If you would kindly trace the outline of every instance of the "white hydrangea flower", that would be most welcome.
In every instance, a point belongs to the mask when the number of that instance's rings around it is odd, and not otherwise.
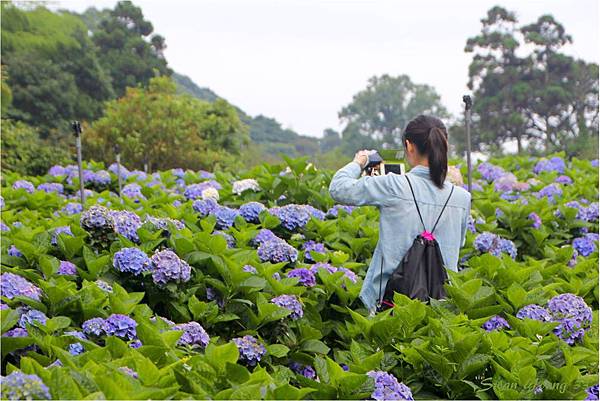
[[[243,192],[247,190],[260,191],[260,187],[258,183],[255,179],[242,179],[244,180],[235,181],[233,184],[233,193],[239,195]]]
[[[217,201],[219,200],[219,194],[218,190],[212,187],[208,187],[201,192],[201,196],[203,200],[210,199]]]

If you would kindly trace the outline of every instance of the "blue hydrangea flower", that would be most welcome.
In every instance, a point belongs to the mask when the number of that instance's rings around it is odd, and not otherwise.
[[[103,318],[98,317],[96,318],[92,318],[85,321],[82,325],[82,329],[85,334],[89,336],[92,335],[96,336],[100,336],[106,333],[107,328],[107,324]]]
[[[329,216],[334,217],[338,217],[339,213],[340,210],[344,210],[343,211],[348,214],[351,214],[355,207],[354,206],[342,205],[336,204],[338,205],[335,205],[327,211],[326,215]]]
[[[561,184],[569,185],[573,183],[573,181],[570,177],[565,175],[561,175],[555,179],[555,182]]]
[[[225,206],[218,206],[212,213],[216,218],[216,224],[217,228],[222,229],[228,229],[233,225],[235,218],[239,215],[239,211]]]
[[[147,198],[142,194],[140,185],[136,183],[131,183],[126,185],[122,188],[121,195],[131,199],[138,200],[143,200]]]
[[[319,220],[324,220],[326,216],[326,213],[318,209],[317,209],[311,205],[304,205],[304,206],[307,211],[309,215]]]
[[[487,252],[497,257],[501,255],[501,253],[506,253],[511,256],[511,258],[515,259],[517,255],[517,251],[516,247],[513,242],[507,239],[502,238],[497,235],[489,232],[485,232],[478,235],[473,243],[475,248],[479,251],[484,253]]]
[[[515,175],[511,173],[506,173],[500,176],[493,180],[494,188],[495,192],[507,192],[512,191],[517,183],[517,179]]]
[[[100,231],[104,232],[107,231],[114,231],[114,225],[113,218],[111,217],[109,209],[103,206],[94,205],[89,208],[82,213],[80,220],[81,227],[87,231],[93,232]]]
[[[383,371],[377,371],[371,370],[366,374],[374,380],[374,390],[371,395],[371,398],[378,401],[389,400],[413,400],[412,392],[409,387],[399,382],[393,375]]]
[[[84,348],[82,344],[78,342],[76,343],[69,344],[68,350],[71,355],[75,356],[80,354],[84,352]]]
[[[287,278],[298,278],[300,284],[307,287],[311,287],[316,285],[316,278],[314,272],[306,268],[297,268],[287,272]]]
[[[57,241],[58,235],[62,234],[70,236],[73,236],[70,226],[60,226],[55,229],[52,235],[51,242],[52,245],[56,245]]]
[[[160,286],[165,285],[170,282],[185,282],[189,281],[191,273],[191,267],[187,262],[181,259],[171,250],[156,251],[151,258],[152,268],[152,275],[154,283]]]
[[[573,241],[572,245],[579,255],[586,257],[593,253],[596,249],[593,238],[588,236],[576,238]]]
[[[10,330],[1,335],[4,337],[25,337],[29,336],[27,330],[20,327],[16,327]]]
[[[267,352],[266,347],[260,343],[259,343],[257,339],[250,335],[246,335],[242,337],[234,338],[233,341],[236,345],[239,351],[240,361],[244,362],[250,366],[255,366]]]
[[[17,310],[21,315],[18,322],[18,326],[22,328],[27,328],[27,325],[33,325],[35,321],[42,325],[46,325],[47,317],[43,312],[33,309],[25,308],[17,308]]]
[[[141,347],[143,345],[141,341],[138,339],[134,340],[129,343],[130,348],[136,349]]]
[[[290,369],[296,373],[313,380],[315,380],[317,377],[315,369],[311,366],[310,365],[306,365],[296,362],[292,362],[290,365]]]
[[[13,183],[13,184],[12,188],[16,190],[20,189],[24,189],[27,193],[33,193],[35,189],[34,185],[30,182],[26,180],[18,180]]]
[[[127,375],[135,379],[138,379],[139,377],[137,372],[130,368],[125,366],[121,366],[123,367],[119,367],[118,370]]]
[[[493,165],[487,162],[479,164],[477,170],[486,181],[491,182],[498,178],[502,176],[507,173],[501,168]]]
[[[271,299],[271,302],[279,306],[287,309],[292,312],[289,317],[294,320],[301,318],[303,315],[303,309],[301,303],[295,295],[288,295],[284,294]]]
[[[553,319],[547,309],[541,306],[534,304],[530,304],[525,306],[524,306],[517,312],[516,317],[520,319],[528,318],[531,319],[545,322],[549,322]]]
[[[55,177],[58,176],[66,175],[66,170],[63,166],[57,165],[53,165],[48,171],[48,175]]]
[[[541,227],[542,223],[541,218],[535,212],[531,212],[528,216],[528,219],[533,221],[532,226],[535,229],[537,229]]]
[[[139,243],[139,237],[137,231],[142,225],[140,217],[136,214],[132,212],[123,210],[115,211],[117,210],[112,210],[109,214],[113,221],[115,232],[123,236],[136,243]]]
[[[586,389],[587,396],[584,400],[599,400],[599,386],[600,385],[596,384]],[[596,164],[594,167],[598,167],[598,161],[597,159],[595,160]]]
[[[113,314],[106,319],[105,320],[105,327],[104,329],[107,335],[113,336],[113,335],[121,338],[125,338],[129,340],[133,340],[137,336],[136,332],[137,322],[129,317],[125,315],[121,314]]]
[[[295,230],[295,229],[304,227],[310,219],[310,215],[304,205],[290,204],[284,206],[278,207],[272,207],[269,211],[271,214],[279,218],[283,227],[291,231]]]
[[[184,332],[177,342],[178,345],[201,346],[203,348],[207,346],[210,340],[209,336],[205,330],[199,323],[193,321],[187,323],[177,324],[172,327],[172,330],[180,330],[184,331]]]
[[[480,184],[476,182],[472,182],[471,187],[472,191],[483,191],[483,187]],[[466,190],[468,190],[468,183],[466,184],[462,184],[461,187]]]
[[[212,181],[208,181],[200,183],[188,185],[184,191],[184,196],[189,200],[193,200],[202,198],[202,193],[205,189],[212,188],[217,190],[221,189],[221,185],[216,182],[211,180]]]
[[[127,179],[130,174],[129,170],[125,167],[126,166],[120,165],[120,166],[115,162],[109,166],[107,170],[112,173],[114,174],[118,177],[120,173],[122,179]]]
[[[67,261],[60,261],[59,268],[57,274],[62,275],[76,275],[77,273],[77,269],[76,265],[71,262]]]
[[[145,271],[149,271],[151,263],[150,259],[144,252],[137,248],[124,248],[114,254],[113,261],[113,267],[118,271],[125,273],[130,273],[134,275],[139,275]]]
[[[283,240],[275,235],[271,230],[267,229],[261,229],[258,233],[253,240],[254,245],[260,245],[266,242],[271,241],[283,241]]]
[[[310,268],[310,270],[315,272],[316,273],[319,269],[323,269],[329,272],[329,273],[333,273],[337,272],[337,268],[328,263],[320,262],[313,264]]]
[[[298,251],[293,247],[288,244],[285,241],[282,240],[278,241],[271,241],[263,242],[259,247],[257,251],[259,256],[260,260],[264,262],[268,261],[273,263],[288,262],[293,262],[297,261],[298,255]]]
[[[510,326],[506,320],[500,316],[496,315],[487,320],[482,326],[485,330],[489,332],[489,331],[498,330],[505,328],[510,328]]]
[[[72,203],[67,203],[61,210],[62,213],[69,215],[80,213],[83,211],[83,207],[81,203],[77,203],[71,202]]]
[[[18,257],[23,257],[23,255],[19,249],[14,245],[12,245],[8,248],[7,252],[9,256]]]
[[[254,274],[257,274],[257,271],[255,267],[251,265],[244,265],[242,268],[243,271],[246,272]]]
[[[113,289],[111,285],[105,281],[100,279],[96,279],[95,283],[98,287],[100,289],[105,292],[110,293],[114,292],[113,291]]]
[[[565,163],[563,159],[559,157],[553,157],[550,159],[542,159],[537,162],[533,169],[534,174],[539,174],[544,171],[555,171],[559,173],[564,173],[566,167]]]
[[[341,267],[340,267],[336,269],[338,270],[336,271],[341,271],[343,272],[345,277],[354,283],[355,283],[358,281],[358,277],[354,272],[347,268]]]
[[[239,211],[240,215],[248,222],[255,223],[259,223],[259,216],[262,211],[266,210],[266,207],[262,203],[258,202],[249,202],[240,206]]]
[[[49,193],[54,192],[59,194],[63,194],[64,189],[63,185],[59,183],[42,183],[38,185],[37,190],[39,191],[43,191]]]
[[[185,224],[181,221],[169,218],[159,218],[148,215],[147,214],[144,222],[150,222],[155,228],[163,230],[169,230],[169,224],[173,224],[176,229],[180,230],[185,228]]]
[[[10,307],[6,304],[0,302],[0,310],[10,309],[8,308]]]
[[[7,232],[5,231],[10,231],[10,227],[5,224],[4,222],[0,222],[0,231]]]
[[[571,345],[578,341],[582,340],[585,332],[590,329],[592,321],[592,310],[581,297],[570,293],[565,293],[553,297],[548,302],[547,307],[552,317],[553,321],[561,323],[554,328],[554,332],[559,338],[563,339],[566,343]]]
[[[206,216],[210,214],[216,210],[219,206],[217,202],[211,198],[205,199],[195,200],[192,205],[193,210],[197,212],[202,216]]]
[[[222,236],[226,240],[228,249],[229,248],[233,248],[236,246],[236,242],[234,238],[234,237],[227,233],[226,232],[217,230],[213,233],[216,235]]]
[[[51,399],[52,398],[48,387],[44,383],[40,377],[34,374],[25,374],[20,371],[13,371],[12,373],[4,377],[0,377],[1,397],[2,399],[15,400]]]
[[[311,254],[310,255],[310,251],[313,251],[321,254],[325,254],[327,251],[324,244],[320,243],[318,243],[314,240],[310,240],[310,241],[305,242],[302,247],[305,252],[304,251],[305,260],[309,262],[314,262],[314,261]]]
[[[73,330],[72,331],[68,331],[63,333],[65,335],[71,336],[79,339],[86,340],[87,340],[87,336],[82,332]]]
[[[41,300],[42,291],[36,286],[21,276],[9,272],[1,274],[0,278],[0,282],[1,294],[9,299],[11,299],[17,296],[23,296],[28,297],[37,301]]]
[[[171,168],[171,172],[175,177],[182,178],[183,178],[185,174],[185,171],[181,168],[173,168],[172,170]]]
[[[213,173],[203,170],[199,170],[198,173],[199,177],[203,179],[210,179],[215,178],[215,175]]]

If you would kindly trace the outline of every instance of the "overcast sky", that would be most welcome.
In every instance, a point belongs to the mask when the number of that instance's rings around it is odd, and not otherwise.
[[[433,85],[441,96],[444,104],[454,115],[461,112],[461,99],[466,90],[468,67],[472,56],[463,52],[467,38],[477,34],[488,9],[497,4],[516,12],[521,24],[534,22],[541,14],[550,13],[563,24],[575,42],[564,50],[570,55],[597,63],[599,58],[598,0],[415,0],[411,1],[257,0],[168,0],[138,0],[133,3],[142,7],[145,17],[153,23],[156,32],[164,36],[167,44],[166,57],[171,68],[190,77],[200,86],[206,86],[252,115],[263,114],[277,119],[285,126],[306,135],[318,136],[328,127],[339,129],[338,111],[351,101],[353,95],[364,88],[369,77],[386,73],[392,75],[408,74],[414,82]],[[66,8],[80,12],[93,5],[98,8],[113,7],[116,1],[98,0],[67,0],[50,2],[53,9]]]

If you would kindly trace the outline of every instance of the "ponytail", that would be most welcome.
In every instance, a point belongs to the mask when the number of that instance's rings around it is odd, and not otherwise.
[[[430,129],[426,142],[428,150],[427,154],[429,166],[430,176],[435,185],[442,190],[448,168],[448,157],[447,159],[448,145],[447,139],[441,128],[435,126]]]
[[[430,178],[438,188],[443,189],[448,169],[448,136],[446,128],[441,120],[432,116],[419,115],[409,122],[403,133],[403,143],[407,140],[414,144],[421,155],[427,156],[429,165]]]

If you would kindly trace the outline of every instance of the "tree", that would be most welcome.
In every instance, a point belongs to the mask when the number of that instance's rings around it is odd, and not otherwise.
[[[215,164],[235,164],[236,155],[239,155],[243,145],[248,143],[247,129],[240,121],[234,108],[222,99],[211,103],[195,99],[190,96],[177,94],[175,84],[167,77],[151,78],[148,88],[128,88],[124,97],[107,103],[105,115],[84,132],[85,157],[104,161],[108,163],[114,160],[113,148],[115,144],[120,145],[124,163],[129,166],[140,168],[147,162],[152,170],[179,167],[197,169],[215,168]]]
[[[323,133],[323,137],[320,141],[320,152],[328,152],[341,145],[341,138],[339,133],[331,128],[326,128]]]
[[[440,102],[440,97],[432,86],[413,83],[408,76],[402,75],[395,77],[385,74],[379,77],[375,76],[369,79],[367,88],[354,95],[352,102],[341,110],[338,115],[341,120],[346,123],[345,136],[355,137],[357,133],[385,146],[394,147],[401,146],[401,135],[402,131],[411,119],[420,114],[432,114],[442,118],[449,115]]]
[[[110,13],[108,18],[103,18],[102,13],[98,14],[97,10],[91,10],[88,19],[91,26],[95,24],[97,28],[93,33],[93,40],[102,56],[101,63],[112,79],[113,88],[117,96],[122,96],[125,92],[127,87],[144,86],[156,75],[171,75],[172,71],[168,68],[163,52],[166,47],[164,38],[157,34],[153,35],[153,25],[144,18],[141,8],[134,6],[131,1],[120,1]],[[102,18],[99,23],[93,18]]]

